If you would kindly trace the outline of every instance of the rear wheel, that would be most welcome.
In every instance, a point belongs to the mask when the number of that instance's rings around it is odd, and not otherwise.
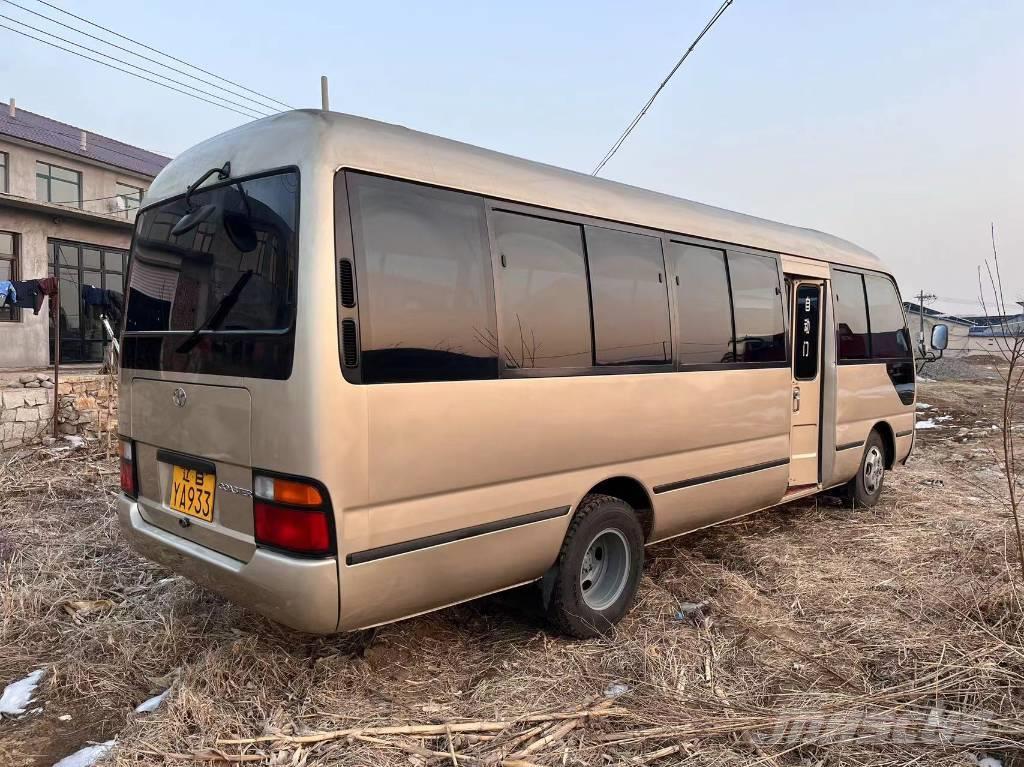
[[[871,507],[877,503],[881,494],[886,468],[886,454],[884,442],[878,432],[873,430],[866,441],[861,463],[857,474],[850,482],[847,488],[848,496],[855,506],[862,507]]]
[[[589,495],[583,500],[569,528],[557,562],[550,575],[550,592],[546,609],[549,620],[562,632],[575,637],[586,638],[603,635],[625,615],[634,600],[642,572],[644,549],[643,531],[635,511],[620,499],[604,495]]]

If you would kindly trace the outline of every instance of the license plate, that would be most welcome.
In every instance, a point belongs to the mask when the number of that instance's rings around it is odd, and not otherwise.
[[[169,503],[171,509],[207,522],[212,522],[216,480],[216,475],[189,468],[173,465],[172,482]]]

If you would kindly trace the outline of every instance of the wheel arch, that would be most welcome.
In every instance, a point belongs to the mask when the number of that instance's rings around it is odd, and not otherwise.
[[[873,430],[879,433],[882,440],[886,453],[886,470],[893,470],[895,463],[896,448],[895,441],[895,434],[890,424],[886,421],[879,421],[873,426]]]
[[[654,508],[652,499],[649,492],[642,482],[636,478],[628,475],[618,475],[604,480],[595,485],[585,492],[574,507],[574,514],[586,496],[594,494],[602,494],[617,498],[628,504],[635,512],[640,522],[644,535],[644,542],[649,541],[654,528]]]

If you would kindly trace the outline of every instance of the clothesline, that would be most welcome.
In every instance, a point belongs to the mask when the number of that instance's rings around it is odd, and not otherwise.
[[[0,282],[0,292],[3,296],[3,306],[9,305],[15,308],[33,308],[33,314],[38,315],[41,309],[45,298],[51,298],[51,311],[55,308],[51,297],[58,293],[59,286],[58,280],[52,276],[41,279],[31,280],[9,280]]]
[[[64,282],[77,288],[81,298],[87,307],[99,306],[105,315],[118,322],[123,314],[123,294],[119,291],[111,290],[90,284],[79,285],[77,281],[67,278],[56,278],[51,276],[42,279],[19,281],[0,281],[0,308],[31,308],[37,316],[42,308],[43,297],[51,298],[51,313],[55,313],[55,307],[52,296],[56,294],[60,284]]]

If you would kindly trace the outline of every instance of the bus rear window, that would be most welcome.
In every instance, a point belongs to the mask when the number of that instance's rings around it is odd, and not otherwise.
[[[195,192],[188,201],[180,197],[144,211],[138,221],[132,250],[125,325],[126,333],[158,333],[196,331],[210,334],[279,331],[292,327],[296,301],[296,231],[298,198],[298,173],[291,171],[223,184]]]

